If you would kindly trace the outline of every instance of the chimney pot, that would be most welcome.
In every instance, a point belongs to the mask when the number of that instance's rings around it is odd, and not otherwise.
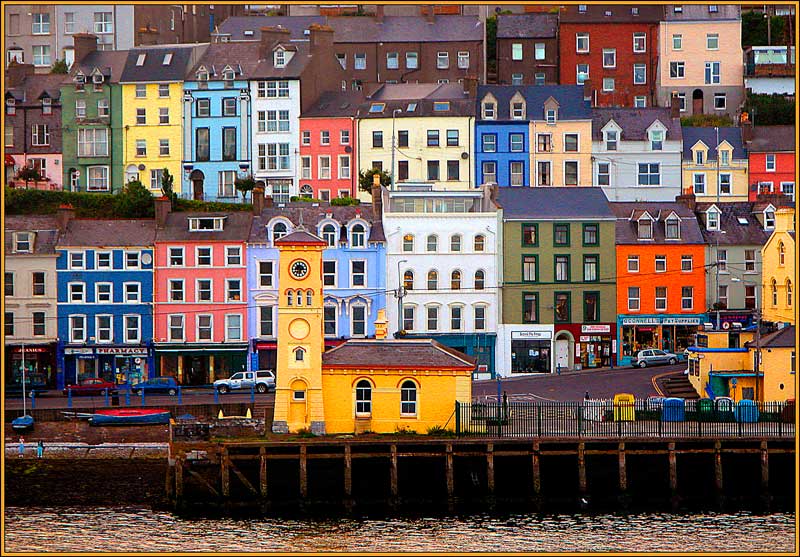
[[[375,18],[377,23],[382,24],[384,20],[384,6],[382,5],[377,5],[376,8],[376,13]]]
[[[670,112],[671,118],[675,119],[676,118],[680,118],[680,102],[677,91],[673,91],[671,94],[671,102],[670,106],[671,110]]]
[[[263,210],[265,203],[265,191],[264,187],[260,186],[256,186],[253,190],[252,195],[252,211],[255,216],[260,216]]]
[[[57,225],[61,233],[65,232],[70,221],[75,218],[75,211],[72,205],[68,204],[61,204],[57,210],[56,217]]]
[[[165,226],[167,217],[172,208],[172,203],[170,198],[166,196],[160,196],[154,200],[155,206],[155,217],[157,229],[163,229]]]
[[[97,50],[97,46],[98,36],[88,33],[78,33],[73,35],[74,51],[74,61],[80,63],[84,60],[86,56]]]

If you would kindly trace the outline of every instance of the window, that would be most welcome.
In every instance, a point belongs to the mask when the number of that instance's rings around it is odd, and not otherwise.
[[[523,257],[523,281],[528,282],[534,282],[538,281],[538,255],[527,255]]]
[[[476,331],[481,330],[485,330],[486,326],[486,310],[485,306],[474,306],[474,328]]]
[[[514,85],[522,85],[523,83],[524,77],[522,73],[513,73],[511,79],[511,84]]]
[[[598,292],[584,292],[583,297],[583,318],[585,322],[596,322],[600,320],[599,305],[600,301]]]
[[[239,266],[242,264],[241,255],[241,247],[237,246],[225,246],[226,264],[229,266]]]
[[[522,224],[522,245],[527,247],[532,246],[538,246],[538,224]]]
[[[777,283],[774,277],[771,281],[771,288],[772,306],[777,306],[778,302],[778,296]]]
[[[474,252],[483,252],[485,244],[485,236],[480,234],[475,236],[473,246]]]
[[[434,291],[438,289],[438,272],[435,270],[430,270],[427,275],[427,289],[430,290],[434,290]]]
[[[483,180],[481,181],[484,183],[497,183],[496,166],[496,162],[490,161],[486,161],[482,163]]]
[[[15,252],[20,253],[32,253],[32,247],[31,238],[32,234],[27,232],[18,232],[14,235],[15,239]]]
[[[714,33],[712,34],[706,34],[706,40],[707,50],[719,50],[719,34]]]
[[[371,414],[371,384],[366,380],[360,380],[356,386],[356,415],[367,416]]]
[[[196,155],[198,161],[210,161],[210,141],[209,128],[196,128]]]
[[[98,116],[102,118],[110,116],[110,107],[108,99],[101,99],[97,101],[97,108]]]
[[[664,132],[661,130],[654,130],[650,132],[650,146],[651,150],[655,151],[659,151],[663,150],[663,146]]]
[[[286,64],[286,60],[285,51],[281,49],[277,49],[279,50],[274,51],[274,64],[275,68],[283,68]]]
[[[628,311],[640,311],[640,287],[628,287]]]
[[[576,81],[578,85],[582,85],[585,81],[589,79],[589,64],[576,64]]]
[[[667,287],[656,286],[655,289],[655,307],[656,311],[666,311],[667,307]]]
[[[170,95],[169,88],[169,84],[159,84],[158,87],[158,97],[161,98],[168,98]]]
[[[355,224],[350,231],[350,237],[351,247],[355,248],[364,247],[365,245],[366,233],[364,225],[360,224]]]
[[[224,98],[222,101],[222,116],[237,116],[237,98]]]
[[[44,296],[46,292],[45,276],[45,272],[32,272],[32,296]],[[13,282],[12,284],[12,292],[13,290]],[[5,274],[8,276],[9,273]],[[13,273],[11,276],[13,277]]]
[[[108,156],[108,129],[104,128],[78,128],[78,155],[84,157],[93,157]]]
[[[366,279],[366,261],[351,261],[351,278],[350,282],[352,287],[358,286],[363,287],[367,286]]]
[[[434,331],[438,330],[438,314],[439,306],[426,306],[427,330],[430,331]]]
[[[615,82],[614,78],[603,78],[603,91],[608,91],[606,92],[614,91],[615,87]]]
[[[418,52],[406,52],[405,59],[406,57],[406,69],[418,69]]]
[[[362,337],[366,335],[366,306],[360,305],[353,305],[351,308],[351,325],[352,331],[351,335],[354,337]]]
[[[430,181],[435,181],[439,180],[439,161],[427,161],[427,179]]]
[[[6,336],[11,337],[15,336],[14,325],[14,312],[5,312],[5,332],[4,330]]]
[[[565,223],[558,223],[553,225],[554,243],[555,246],[570,246],[570,225]]]
[[[77,343],[86,341],[86,316],[80,315],[73,315],[69,317],[70,329],[70,342]],[[13,334],[13,319],[12,321],[12,336]],[[111,316],[106,316],[110,321]],[[98,328],[98,339],[100,338]],[[8,319],[8,314],[6,316]]]
[[[518,61],[523,60],[523,47],[522,43],[512,43],[512,61]]]
[[[459,160],[446,160],[447,170],[447,181],[458,181],[460,178],[460,164]]]
[[[14,128],[12,125],[6,124],[4,128],[4,147],[14,147]]]
[[[584,271],[584,276],[583,280],[586,282],[595,282],[599,280],[598,274],[599,264],[599,255],[583,255]]]
[[[634,108],[646,108],[647,105],[645,96],[638,96],[638,95],[634,97]]]
[[[681,288],[681,310],[693,310],[693,287],[690,286],[688,287],[685,286]]]
[[[414,252],[414,236],[411,234],[405,234],[403,237],[403,252]]]
[[[483,118],[489,120],[494,120],[496,116],[496,105],[491,102],[484,102],[482,106],[483,106]]]
[[[212,266],[212,247],[196,247],[196,266]]]
[[[49,128],[47,124],[33,124],[31,130],[32,128],[32,142],[33,146],[46,146],[50,144],[50,139]]]
[[[427,130],[427,146],[439,146],[439,130]]]
[[[554,298],[554,316],[556,322],[566,322],[570,321],[571,310],[570,307],[570,292],[556,292]]]
[[[726,93],[714,93],[714,108],[717,110],[726,110]],[[722,153],[727,154],[727,151]],[[727,164],[726,162],[722,164]]]
[[[98,343],[108,343],[113,341],[113,319],[111,315],[97,315],[95,323],[96,335],[96,339]]]
[[[140,283],[124,283],[123,289],[124,295],[124,299],[125,303],[140,303],[141,299],[141,287]]]
[[[773,229],[775,226],[775,215],[774,211],[764,211],[764,225],[765,229]]]
[[[50,13],[32,13],[32,34],[37,35],[50,34]]]
[[[638,163],[638,185],[642,186],[653,185],[660,185],[660,163]]]
[[[497,136],[496,134],[488,134],[484,133],[481,137],[482,139],[482,149],[484,153],[491,153],[496,152]]]
[[[145,125],[146,123],[146,109],[144,108],[137,108],[136,111],[136,124],[139,125]]]
[[[616,68],[616,49],[603,49],[603,68]]]
[[[437,52],[437,69],[445,69],[449,68],[449,56],[448,52]]]
[[[159,142],[159,155],[162,156],[169,156],[170,150],[169,139],[160,139]]]
[[[450,311],[450,329],[454,331],[458,331],[462,329],[462,324],[463,306],[451,306]]]
[[[408,180],[409,174],[408,165],[408,161],[398,161],[398,180],[403,181]]]
[[[37,45],[32,47],[33,53],[33,60],[34,66],[51,66],[51,51],[49,45]]]
[[[213,337],[213,315],[197,315],[197,340],[206,341],[211,341]]]
[[[450,252],[461,252],[462,239],[461,235],[456,234],[456,235],[451,236],[450,243]]]
[[[708,12],[711,13],[717,13],[718,11],[718,6],[716,5],[709,5],[708,8]]]
[[[268,288],[273,286],[273,261],[258,261],[258,267],[259,287]]]
[[[113,300],[112,283],[95,283],[95,303],[112,303]]]
[[[218,197],[222,198],[225,197],[236,197],[235,187],[236,171],[220,171],[218,174]]]
[[[33,330],[33,336],[45,336],[46,332],[45,316],[45,312],[32,312]]]
[[[241,279],[226,279],[226,301],[241,301]]]
[[[226,340],[231,341],[237,341],[242,339],[242,316],[238,314],[229,314],[225,316],[226,326]]]
[[[675,50],[682,50],[682,34],[673,34],[672,37],[672,49]]]
[[[605,142],[606,150],[611,151],[616,151],[618,144],[618,132],[615,130],[608,130],[604,132],[605,136]]]
[[[447,146],[459,146],[459,131],[456,129],[448,129],[446,132],[446,136]]]
[[[553,125],[556,123],[557,117],[557,110],[553,108],[549,108],[547,109],[546,110],[546,123],[549,125]]]
[[[169,300],[174,302],[177,301],[184,301],[184,279],[169,279],[168,284]]]
[[[124,331],[124,343],[137,343],[141,341],[140,334],[141,329],[140,324],[141,316],[137,315],[126,315],[123,317]]]
[[[408,130],[398,130],[398,147],[408,147],[409,143],[409,134]]]
[[[372,131],[372,148],[383,148],[383,136],[382,131]]]
[[[318,175],[319,179],[331,179],[331,160],[330,156],[319,156],[318,161]]]
[[[681,272],[691,272],[693,268],[693,256],[689,255],[683,255],[681,259]]]
[[[779,242],[778,248],[779,262],[778,260],[779,266],[785,266],[785,247],[783,242]]]
[[[397,52],[388,52],[386,55],[386,69],[399,69],[399,56]]]
[[[523,293],[523,323],[539,323],[538,314],[538,294],[534,293]]]
[[[598,163],[597,170],[598,168],[597,177],[597,185],[602,186],[610,186],[610,163]]]
[[[554,255],[555,267],[555,282],[568,282],[570,279],[570,255]]]
[[[671,240],[680,239],[680,222],[678,218],[668,218],[665,222],[665,239]]]
[[[455,270],[451,272],[451,281],[450,286],[451,290],[457,290],[461,289],[461,285],[462,275],[459,270]]]
[[[633,53],[646,53],[646,33],[633,33]]]
[[[340,130],[340,144],[343,145],[348,145],[350,142],[350,131],[348,130]],[[287,112],[287,122],[288,120],[288,110]]]
[[[546,58],[545,43],[534,43],[534,56],[535,60],[543,60]]]
[[[538,72],[534,74],[534,84],[538,86],[545,85],[546,74],[541,72]]]
[[[791,308],[793,302],[792,297],[792,285],[791,280],[787,279],[786,284],[786,305]]]
[[[581,53],[589,53],[589,33],[576,33],[576,52]]]
[[[332,305],[325,305],[323,309],[323,313],[324,335],[328,337],[333,337],[337,336],[337,307]],[[271,306],[270,309],[270,332],[272,329],[272,323]],[[272,336],[271,331],[268,336]]]
[[[404,305],[403,310],[403,330],[410,331],[414,330],[415,312],[415,306],[411,305]]]
[[[718,288],[717,302],[722,310],[728,307],[728,285],[719,285]]]
[[[745,309],[755,309],[756,305],[756,285],[745,285]]]
[[[75,12],[64,12],[64,34],[71,34],[75,33]],[[13,18],[17,14],[10,16]],[[17,34],[15,33],[9,32],[9,34]]]
[[[655,272],[667,272],[667,259],[665,255],[655,255]]]
[[[525,118],[525,104],[522,102],[511,102],[511,114],[513,119],[517,120]]]
[[[578,134],[569,133],[564,135],[564,150],[567,152],[578,152]]]
[[[509,164],[510,180],[510,186],[520,186],[524,185],[524,162],[514,161]]]
[[[459,51],[457,55],[457,65],[459,69],[468,69],[469,67],[470,53],[467,51]]]
[[[485,272],[482,270],[477,270],[474,275],[474,290],[483,290],[485,287]]]
[[[633,255],[632,256],[628,256],[627,261],[627,268],[628,272],[639,272],[639,256]]]
[[[69,252],[68,269],[84,269],[84,252]]]
[[[415,416],[417,413],[417,391],[416,384],[410,380],[402,382],[401,389],[401,415],[408,416]]]
[[[184,322],[185,316],[182,314],[169,315],[169,341],[180,341],[184,340]]]
[[[69,296],[68,298],[70,303],[75,303],[79,302],[82,303],[86,301],[85,292],[85,283],[69,283],[68,288]]]
[[[634,64],[633,67],[634,74],[634,78],[633,83],[636,84],[646,84],[646,64]]]
[[[330,130],[320,130],[320,145],[330,145]],[[287,124],[288,126],[288,111],[280,111],[282,114],[282,116],[285,115]],[[274,111],[269,111],[272,112]],[[282,130],[285,131],[287,130]]]
[[[720,84],[720,62],[705,62],[705,84]]]
[[[693,176],[693,189],[695,194],[705,194],[705,173],[695,173]]]
[[[721,195],[731,195],[732,193],[731,174],[727,173],[719,173],[719,186]]]
[[[578,161],[565,161],[564,166],[564,181],[566,186],[574,185],[578,185]]]
[[[647,218],[641,218],[638,222],[638,239],[653,239],[652,228],[653,224],[651,220]]]
[[[746,249],[744,253],[745,257],[745,272],[756,272],[756,251],[752,249]]]
[[[211,302],[213,298],[212,289],[212,279],[197,279],[196,286],[196,301],[201,302]]]

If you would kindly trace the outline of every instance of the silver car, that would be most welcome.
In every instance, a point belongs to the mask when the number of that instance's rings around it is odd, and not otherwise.
[[[653,365],[666,364],[673,365],[677,363],[679,359],[677,355],[657,349],[647,349],[638,351],[632,362],[632,366],[644,368]]]

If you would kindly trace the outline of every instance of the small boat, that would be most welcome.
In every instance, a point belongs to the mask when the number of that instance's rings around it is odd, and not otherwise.
[[[219,412],[217,419],[221,420],[226,419],[252,419],[252,415],[250,409],[248,408],[245,416],[225,416],[221,408]]]
[[[170,413],[167,409],[153,408],[130,408],[126,409],[118,409],[98,410],[93,413],[89,419],[89,423],[94,426],[113,425],[145,425],[168,424],[170,419]]]
[[[32,430],[34,426],[34,418],[28,414],[12,419],[12,430],[19,432],[24,432]]]

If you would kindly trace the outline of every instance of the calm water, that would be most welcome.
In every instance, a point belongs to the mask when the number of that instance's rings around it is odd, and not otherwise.
[[[184,519],[167,512],[156,512],[142,508],[11,508],[6,509],[4,550],[9,551],[56,552],[120,551],[167,552],[248,552],[267,551],[300,552],[354,551],[365,552],[497,551],[558,552],[605,551],[612,552],[701,551],[712,552],[733,551],[746,553],[795,551],[795,514],[754,515],[750,513],[677,515],[660,513],[623,516],[607,515],[564,515],[536,516],[528,515],[444,517],[430,518],[289,520],[281,519]]]

